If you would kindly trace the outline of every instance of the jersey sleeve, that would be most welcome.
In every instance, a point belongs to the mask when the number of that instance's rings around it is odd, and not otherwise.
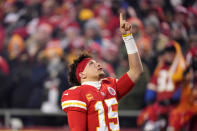
[[[127,73],[125,73],[119,80],[118,79],[116,84],[117,86],[116,92],[117,90],[117,96],[119,100],[121,98],[128,93],[134,86],[135,84],[129,77]]]
[[[69,126],[70,130],[71,131],[86,131],[86,127],[87,129],[86,124],[87,126],[86,121],[86,113],[82,112],[74,111],[68,111],[67,113]]]
[[[86,112],[87,110],[87,106],[86,101],[83,96],[82,92],[79,90],[75,89],[73,90],[66,90],[62,95],[61,102],[62,110],[65,112],[71,111],[75,111]]]

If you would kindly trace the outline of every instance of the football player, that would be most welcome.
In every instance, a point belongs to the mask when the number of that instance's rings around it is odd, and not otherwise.
[[[125,44],[128,55],[129,66],[129,70],[118,80],[114,78],[108,77],[104,77],[105,75],[101,64],[91,58],[91,56],[84,54],[80,56],[74,62],[70,67],[69,78],[70,76],[70,81],[74,86],[64,92],[61,100],[62,108],[67,114],[69,126],[71,131],[116,131],[120,130],[118,116],[118,100],[131,90],[134,85],[139,78],[143,70],[139,54],[134,39],[132,35],[131,25],[125,20],[123,18],[122,14],[120,14],[120,31],[122,35],[123,40]]]
[[[159,62],[147,87],[145,98],[145,101],[147,105],[143,110],[139,116],[138,119],[138,125],[146,130],[154,130],[165,129],[167,126],[168,119],[168,115],[176,105],[179,102],[181,93],[181,83],[180,83],[183,79],[183,75],[185,68],[185,62],[184,58],[182,54],[180,45],[176,42],[172,40],[165,48],[162,52],[162,53],[159,59]]]

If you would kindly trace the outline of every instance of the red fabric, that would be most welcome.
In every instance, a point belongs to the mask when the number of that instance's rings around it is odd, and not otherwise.
[[[22,27],[15,29],[13,32],[13,34],[17,34],[21,36],[22,38],[26,38],[28,35],[26,27]]]
[[[67,102],[71,100],[77,100],[79,102],[86,103],[86,107],[87,106],[87,102],[86,97],[81,95],[81,94],[83,91],[84,90],[77,87],[76,86],[76,90],[74,86],[74,89],[72,88],[68,90],[64,91],[61,99],[61,103],[64,104],[62,103]],[[87,111],[88,110],[80,107],[73,106],[63,107],[63,104],[62,107],[64,112],[73,111],[83,112],[86,113]]]
[[[117,81],[117,85],[118,99],[119,99],[123,97],[125,95],[133,88],[135,84],[129,77],[127,73],[126,73]]]
[[[164,114],[166,115],[173,110],[173,106],[164,106],[160,105],[156,102],[152,105],[147,106],[145,109],[144,108],[138,117],[137,122],[138,126],[140,126],[147,120],[155,121],[158,120],[159,116]]]
[[[86,58],[84,59],[77,65],[76,74],[77,79],[80,84],[80,78],[79,73],[84,71],[85,68],[88,63],[91,59],[92,58]]]
[[[0,70],[7,75],[9,74],[9,66],[5,60],[0,56]]]
[[[119,17],[115,16],[112,16],[109,20],[109,21],[106,28],[111,32],[112,36],[115,34],[116,30],[119,26],[119,20],[120,22]]]
[[[187,9],[197,17],[197,9],[193,8],[194,7],[190,7]]]
[[[154,110],[154,106],[150,105],[151,106],[148,106],[144,109],[142,111],[138,117],[137,120],[137,125],[140,126],[143,124],[144,124],[145,121],[148,120],[156,121],[157,119],[157,115]]]
[[[0,25],[0,51],[2,51],[4,42],[5,35],[5,31],[3,27]]]
[[[73,87],[65,91],[64,92],[62,96],[61,102],[63,111],[68,113],[69,121],[69,125],[71,128],[73,127],[72,131],[78,130],[81,131],[82,129],[77,127],[82,127],[84,131],[85,130],[91,131],[95,131],[99,128],[101,129],[99,130],[104,130],[108,129],[108,131],[117,130],[119,130],[118,113],[118,98],[120,98],[126,94],[134,85],[127,74],[123,75],[117,82],[115,78],[108,77],[101,80],[101,86],[100,90],[92,86],[88,85],[84,85]],[[111,125],[111,123],[114,123],[114,126]],[[76,123],[78,122],[83,122],[81,123]],[[77,112],[81,112],[82,113],[77,113]],[[74,118],[77,117],[79,118]]]
[[[64,112],[68,112],[72,111],[81,112],[85,114],[86,114],[86,130],[91,131],[96,131],[98,127],[102,127],[103,131],[104,122],[109,131],[115,130],[119,130],[117,128],[110,126],[110,123],[113,123],[118,126],[118,113],[117,86],[116,79],[107,77],[109,78],[104,78],[101,82],[101,86],[100,90],[92,86],[88,85],[84,85],[76,87],[71,88],[67,90],[63,93],[61,101]],[[84,104],[86,108],[85,110],[83,107],[74,105],[73,103],[66,106],[65,107],[65,103],[70,103],[73,101],[77,101]],[[110,114],[113,113],[117,113],[116,116],[111,116]],[[102,115],[105,118],[101,120]],[[78,120],[78,122],[82,121],[83,120]]]
[[[191,48],[188,53],[192,53],[191,54],[193,58],[196,54],[197,56],[197,46],[196,46],[192,48]]]
[[[170,99],[173,95],[175,91],[176,91],[178,86],[174,85],[173,88],[174,89],[168,89],[169,85],[171,84],[168,76],[169,66],[168,66],[164,64],[162,65],[156,69],[149,83],[150,83],[156,86],[157,96],[156,101],[161,101],[166,99]],[[163,88],[164,87],[166,88]]]
[[[86,131],[86,113],[82,112],[74,111],[68,111],[67,113],[69,126],[70,130],[71,131]]]
[[[169,123],[169,125],[173,127],[177,130],[181,130],[189,121],[189,119],[190,121],[193,115],[194,117],[194,113],[191,109],[187,109],[183,107],[179,109],[174,109],[170,114],[168,119]]]

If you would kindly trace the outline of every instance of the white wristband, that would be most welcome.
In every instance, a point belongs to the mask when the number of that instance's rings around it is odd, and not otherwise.
[[[125,44],[126,48],[128,54],[133,54],[137,52],[138,52],[138,50],[134,39],[132,35],[133,34],[129,34],[127,35],[122,35],[123,40]]]

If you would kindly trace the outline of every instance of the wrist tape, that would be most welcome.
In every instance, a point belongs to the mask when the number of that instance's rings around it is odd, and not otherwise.
[[[125,44],[126,48],[128,54],[132,54],[138,52],[138,50],[134,39],[132,35],[133,34],[125,34],[127,35],[122,35],[123,40]]]

